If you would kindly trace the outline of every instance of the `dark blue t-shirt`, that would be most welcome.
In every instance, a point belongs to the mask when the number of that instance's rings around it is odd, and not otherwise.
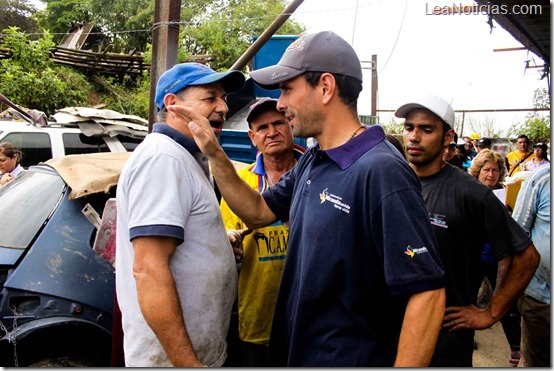
[[[263,197],[273,212],[282,220],[290,220],[288,252],[275,311],[270,342],[270,358],[272,366],[392,366],[396,355],[399,335],[407,301],[411,294],[444,287],[444,275],[435,239],[420,191],[420,184],[414,172],[393,146],[386,140],[381,126],[373,126],[342,146],[324,152],[316,146],[308,150],[293,169],[282,177],[278,184],[263,193]]]

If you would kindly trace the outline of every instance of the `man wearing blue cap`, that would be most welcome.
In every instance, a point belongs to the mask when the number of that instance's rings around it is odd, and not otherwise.
[[[366,127],[360,123],[357,113],[357,100],[362,87],[362,71],[360,62],[353,48],[335,33],[326,31],[302,36],[290,45],[277,65],[253,71],[251,75],[256,84],[282,90],[276,107],[289,118],[295,137],[313,137],[317,141],[279,181],[260,195],[238,177],[205,119],[183,106],[168,108],[172,111],[194,119],[189,125],[202,150],[208,157],[223,196],[231,208],[250,227],[255,228],[290,219],[288,250],[275,308],[269,347],[269,359],[272,366],[346,367],[351,366],[426,366],[431,358],[444,310],[444,275],[436,244],[416,176],[398,150],[387,141],[383,129],[377,125]]]
[[[121,173],[117,191],[117,223],[116,286],[118,301],[122,314],[125,362],[129,367],[160,367],[221,366],[226,358],[226,338],[232,306],[236,293],[237,274],[232,251],[209,175],[208,163],[193,140],[186,118],[167,111],[167,105],[185,105],[198,115],[207,119],[215,135],[219,134],[228,111],[226,96],[244,86],[244,77],[240,71],[218,73],[203,65],[195,63],[183,63],[174,66],[160,77],[157,87],[155,100],[158,108],[158,122],[154,125],[153,130],[133,152]]]

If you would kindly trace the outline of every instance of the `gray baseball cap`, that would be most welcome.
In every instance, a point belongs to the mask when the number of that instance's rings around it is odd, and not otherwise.
[[[265,111],[272,110],[277,111],[277,105],[278,99],[266,97],[262,98],[250,106],[249,109],[248,114],[246,119],[248,123],[251,129],[251,124],[254,119],[260,114]]]
[[[353,77],[363,82],[362,70],[360,61],[352,46],[339,36],[331,31],[323,31],[316,33],[308,34],[301,37],[291,44],[287,49],[277,64],[250,72],[252,79],[263,88],[268,89],[277,89],[279,83],[289,80],[302,74],[309,71],[314,72],[326,72]]]

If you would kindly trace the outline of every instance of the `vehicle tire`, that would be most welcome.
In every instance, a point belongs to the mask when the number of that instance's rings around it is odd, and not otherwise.
[[[46,356],[48,357],[32,362],[27,366],[33,368],[54,367],[78,367],[82,368],[87,367],[94,367],[94,364],[88,360],[75,356],[68,355],[66,356]]]

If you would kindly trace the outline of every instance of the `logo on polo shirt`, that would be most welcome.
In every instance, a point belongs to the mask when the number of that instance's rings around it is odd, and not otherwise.
[[[411,246],[409,245],[404,253],[412,258],[416,255],[418,254],[427,253],[428,251],[426,247],[416,248],[411,248]]]
[[[327,201],[328,201],[333,204],[334,207],[346,213],[350,213],[350,205],[348,205],[342,202],[342,197],[338,196],[335,195],[328,192],[328,188],[325,188],[319,195],[322,204]]]

